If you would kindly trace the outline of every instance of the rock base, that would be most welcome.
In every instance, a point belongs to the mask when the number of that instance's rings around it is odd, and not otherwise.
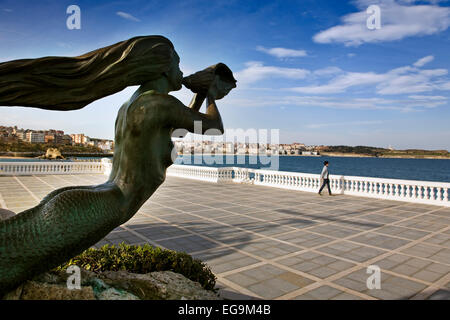
[[[99,273],[94,273],[81,269],[81,289],[68,289],[67,284],[67,280],[70,275],[65,272],[51,273],[45,273],[23,284],[13,291],[7,294],[2,298],[5,300],[220,300],[217,294],[211,291],[203,289],[199,283],[191,281],[182,275],[169,271],[146,273],[148,274],[135,274],[124,271],[110,271]]]

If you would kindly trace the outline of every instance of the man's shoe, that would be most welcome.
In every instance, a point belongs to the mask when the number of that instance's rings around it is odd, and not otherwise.
[[[320,193],[317,194],[320,196],[322,196],[322,194]]]

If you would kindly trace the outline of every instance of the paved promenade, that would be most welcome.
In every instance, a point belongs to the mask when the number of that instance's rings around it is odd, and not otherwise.
[[[450,208],[339,195],[331,197],[308,193],[242,184],[218,184],[170,177],[129,222],[113,231],[97,245],[125,242],[132,244],[148,243],[170,249],[185,251],[205,261],[217,276],[222,295],[227,298],[252,299],[450,299]],[[101,183],[106,179],[104,175],[49,175],[42,176],[0,177],[0,206],[18,212],[33,206],[51,190],[70,185],[85,185]],[[368,265],[378,265],[381,269],[381,289],[368,289],[366,285]]]

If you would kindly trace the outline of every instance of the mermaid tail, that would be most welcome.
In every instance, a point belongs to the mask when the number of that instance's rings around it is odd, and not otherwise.
[[[111,231],[124,222],[124,214],[121,210],[123,195],[119,188],[114,185],[102,185],[94,187],[68,187],[56,190],[48,195],[35,207],[20,213],[11,218],[0,222],[0,294],[4,294],[18,286],[27,279],[60,265],[95,244],[103,238]]]

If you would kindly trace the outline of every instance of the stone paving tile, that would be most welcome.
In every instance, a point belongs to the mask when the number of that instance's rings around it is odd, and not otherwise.
[[[222,283],[219,279],[216,282],[216,289],[218,289],[218,293],[220,297],[226,300],[259,300],[261,299],[256,297],[244,294],[241,293],[237,290],[230,288]]]
[[[194,235],[188,235],[190,236],[181,237],[173,239],[156,241],[166,248],[173,250],[186,252],[187,253],[191,253],[195,252],[219,247],[219,245],[213,242],[207,240],[201,237]]]
[[[360,292],[378,299],[386,300],[409,299],[427,287],[427,286],[421,283],[403,278],[391,275],[385,273],[381,273],[380,289],[367,289],[367,278],[372,275],[366,273],[366,268],[362,268],[333,282],[347,288]]]
[[[255,298],[240,293],[238,288],[243,288],[266,299],[276,298],[314,283],[314,279],[343,274],[335,283],[347,288],[382,299],[408,299],[432,283],[437,283],[449,274],[450,262],[450,209],[441,207],[342,195],[331,197],[296,191],[242,184],[219,184],[169,177],[166,181],[141,208],[137,214],[122,227],[118,227],[96,245],[125,243],[144,244],[146,239],[165,247],[190,253],[206,262],[215,273],[234,284],[228,287],[217,281],[221,290],[234,297]],[[71,185],[89,185],[102,183],[107,177],[103,175],[51,175],[38,177],[28,176],[17,177],[39,200],[53,189]],[[33,207],[38,203],[18,182],[14,177],[0,177],[0,194],[9,208],[17,212]],[[368,276],[365,267],[346,275],[352,267],[398,248],[411,241],[418,241],[411,246],[373,263],[380,266],[382,273],[382,289],[369,291],[365,283]],[[354,294],[321,284],[318,288],[307,291],[295,299],[331,299],[336,300],[361,299]],[[439,289],[429,299],[448,299],[449,283]],[[302,272],[306,276],[300,276],[297,272]],[[270,264],[271,259],[277,266]]]
[[[257,212],[261,211],[259,209],[245,206],[239,205],[236,206],[237,202],[233,202],[233,203],[235,206],[225,208],[227,212],[229,212],[241,214],[249,214],[253,212]]]
[[[295,252],[299,250],[299,248],[277,241],[272,240],[268,239],[263,239],[261,240],[256,240],[248,243],[236,245],[234,247],[243,251],[265,259],[272,259],[289,254]]]
[[[368,213],[373,213],[371,212],[376,211],[376,209],[362,205],[352,205],[344,208],[340,208],[337,210],[340,214],[340,216],[349,217],[355,217],[362,216]]]
[[[364,262],[386,252],[385,250],[377,249],[361,245],[346,241],[342,241],[326,246],[322,247],[316,250],[323,252],[333,255],[351,260],[357,262]]]
[[[180,224],[185,223],[193,222],[206,223],[202,217],[198,217],[187,213],[183,213],[179,212],[178,214],[167,215],[167,216],[162,217],[162,219],[172,223]]]
[[[343,238],[355,235],[361,232],[361,230],[357,230],[329,224],[330,225],[322,225],[314,227],[308,229],[308,231],[317,233],[332,237],[339,238]]]
[[[378,265],[382,270],[388,270],[392,272],[432,283],[436,281],[450,273],[450,266],[423,259],[408,256],[400,254],[394,254],[373,263],[374,265]]]
[[[223,217],[231,216],[234,214],[232,213],[224,210],[218,209],[207,209],[205,210],[197,211],[193,212],[198,216],[201,216],[208,219],[213,219]]]
[[[445,248],[438,246],[431,245],[423,243],[421,243],[403,250],[401,252],[411,255],[423,258],[426,258],[450,265],[450,249]]]
[[[186,231],[181,229],[167,224],[154,223],[147,226],[147,227],[136,229],[132,229],[136,232],[140,234],[149,239],[158,240],[175,237],[187,236],[191,234]]]
[[[412,228],[419,229],[432,232],[441,230],[447,227],[448,225],[449,224],[444,224],[437,222],[436,223],[434,219],[428,219],[428,221],[427,222],[426,217],[422,216],[421,217],[413,218],[411,220],[395,223],[396,226],[400,226]]]
[[[138,229],[145,228],[150,226],[154,223],[157,222],[156,220],[146,216],[141,216],[137,214],[123,225],[128,227],[131,229]]]
[[[364,244],[382,248],[383,249],[393,250],[406,245],[410,241],[387,236],[388,235],[383,235],[371,232],[369,232],[364,234],[355,236],[348,239],[348,240]]]
[[[450,248],[450,235],[445,233],[440,233],[438,234],[433,236],[425,240],[424,241],[424,242],[433,244]]]
[[[362,217],[362,219],[375,222],[387,224],[388,223],[392,223],[401,220],[402,218],[390,216],[379,214],[367,214]]]
[[[324,279],[337,273],[347,270],[352,267],[356,265],[356,264],[334,258],[320,254],[311,252],[296,255],[285,259],[277,260],[278,263],[288,266],[299,271],[306,272],[320,278]]]
[[[441,289],[444,290],[448,292],[450,292],[450,281],[445,285],[440,287],[444,287]]]
[[[450,290],[441,289],[433,293],[429,298],[428,296],[428,300],[450,300]]]
[[[336,240],[332,238],[312,233],[307,231],[299,230],[301,231],[290,232],[285,234],[279,235],[274,236],[274,238],[307,248],[315,247]]]
[[[153,204],[151,205],[145,205],[139,210],[149,215],[154,216],[158,216],[156,217],[163,216],[177,214],[181,213],[177,210],[169,208],[162,207],[160,206],[156,207],[155,208]]]
[[[343,291],[334,288],[326,285],[315,289],[311,290],[306,293],[296,297],[292,299],[295,300],[326,300],[335,298],[344,293]]]
[[[127,231],[123,231],[119,232],[112,232],[105,237],[102,241],[107,243],[103,243],[101,244],[97,243],[96,246],[100,246],[103,244],[117,245],[123,242],[127,244],[137,244],[143,242],[143,239]]]
[[[447,208],[443,208],[445,209],[440,209],[432,212],[431,214],[434,215],[450,218],[450,210]]]
[[[287,225],[294,228],[299,229],[307,228],[318,224],[318,222],[311,220],[302,218],[294,217],[285,217],[274,220],[274,221],[282,225]]]
[[[228,245],[236,244],[241,243],[247,243],[252,241],[256,239],[260,239],[261,237],[260,235],[238,230],[231,230],[226,228],[222,228],[218,230],[214,230],[204,231],[202,234]]]
[[[422,213],[430,211],[433,211],[440,208],[441,207],[435,206],[420,204],[413,203],[415,204],[409,203],[407,203],[399,209],[404,210],[415,212]]]
[[[250,225],[245,225],[247,226],[243,227],[245,230],[255,232],[261,235],[270,236],[274,236],[278,234],[283,234],[291,231],[295,229],[288,227],[286,227],[275,223],[271,223],[259,222],[258,223],[254,223]]]
[[[330,224],[330,225],[348,228],[352,229],[367,230],[371,230],[379,228],[384,226],[384,224],[369,221],[357,218],[343,219],[338,217],[338,218],[333,219],[336,221]]]
[[[224,277],[228,280],[246,288],[265,299],[272,299],[281,296],[285,294],[299,289],[313,283],[312,280],[296,274],[289,272],[268,264],[260,266]]]
[[[416,212],[408,211],[405,209],[401,207],[397,207],[393,208],[390,208],[383,210],[380,214],[392,217],[398,217],[403,219],[413,217],[421,214],[424,212]]]
[[[184,204],[186,205],[173,206],[175,208],[184,212],[190,213],[188,212],[195,212],[203,210],[210,209],[210,207],[205,205],[189,204]],[[170,205],[172,208],[172,204]]]
[[[412,240],[416,240],[421,238],[429,234],[430,232],[413,229],[403,227],[388,225],[389,226],[384,226],[380,228],[375,231],[377,233],[395,236]]]
[[[212,271],[216,274],[219,274],[225,272],[243,267],[252,265],[261,261],[253,258],[229,248],[222,248],[218,249],[215,249],[204,252],[197,254],[195,254],[192,256],[201,260],[211,267]]]
[[[218,235],[229,232],[229,230],[225,229],[223,224],[212,222],[196,220],[197,221],[186,221],[175,224],[186,229],[192,232],[203,234],[207,234],[214,233]]]
[[[258,219],[269,222],[273,222],[276,220],[286,218],[286,216],[285,214],[281,214],[275,211],[271,210],[263,210],[265,211],[260,211],[254,212],[247,214],[247,216],[256,219]]]
[[[260,223],[260,221],[251,218],[246,216],[228,216],[226,217],[222,217],[214,219],[219,222],[225,223],[235,227],[247,229],[249,227],[251,227],[256,224]]]
[[[344,292],[330,299],[331,300],[364,300],[361,297]]]

